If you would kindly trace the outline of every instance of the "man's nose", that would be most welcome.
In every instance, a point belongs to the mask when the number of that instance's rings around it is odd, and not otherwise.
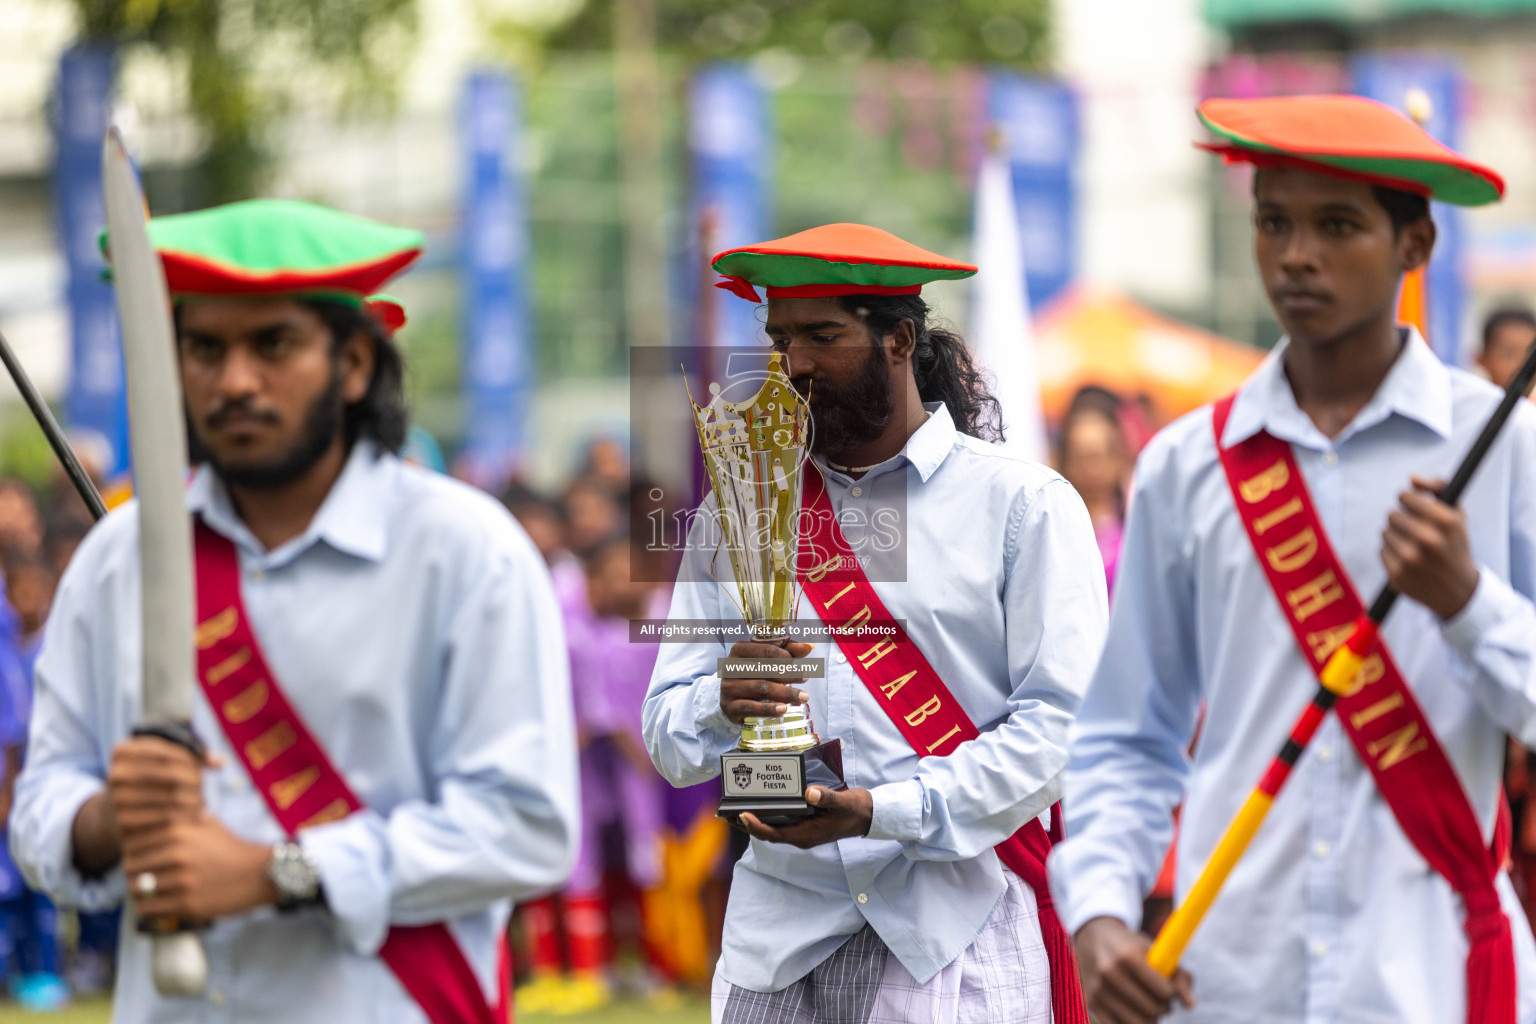
[[[1281,253],[1281,266],[1289,272],[1297,272],[1315,270],[1317,266],[1317,240],[1314,233],[1308,230],[1295,230],[1290,232]]]
[[[262,385],[262,375],[258,360],[244,346],[232,346],[222,361],[218,381],[219,392],[226,398],[242,397],[254,394],[260,390]]]

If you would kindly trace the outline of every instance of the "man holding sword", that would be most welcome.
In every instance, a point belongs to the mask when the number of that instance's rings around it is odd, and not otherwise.
[[[150,983],[147,941],[125,930],[114,1014],[119,1022],[186,1020],[485,1022],[506,1019],[504,935],[510,899],[561,882],[572,859],[575,831],[574,738],[561,624],[542,560],[525,535],[493,499],[397,459],[406,424],[400,354],[362,300],[419,254],[420,236],[306,204],[258,200],[150,222],[176,308],[176,347],[196,472],[185,494],[195,525],[198,689],[191,722],[207,758],[155,737],[128,737],[138,720],[140,620],[137,502],[110,515],[85,539],[62,582],[37,670],[37,705],[10,835],[18,861],[32,882],[63,904],[98,910],[129,895],[139,915],[207,923],[208,986],[196,1000],[160,997]]]

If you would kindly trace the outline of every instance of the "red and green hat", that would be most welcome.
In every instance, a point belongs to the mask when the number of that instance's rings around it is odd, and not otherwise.
[[[883,230],[862,224],[841,223],[822,226],[779,239],[720,252],[711,261],[712,267],[726,278],[715,285],[752,302],[762,302],[755,286],[766,288],[767,297],[825,297],[856,294],[918,294],[925,283],[965,278],[975,274],[978,268],[925,250]]]
[[[385,294],[368,296],[365,302],[367,309],[380,323],[391,338],[407,324],[407,315],[402,303],[395,297]]]
[[[1320,95],[1249,99],[1209,99],[1196,112],[1205,126],[1223,141],[1201,147],[1223,155],[1229,162],[1245,162],[1260,166],[1291,166],[1405,191],[1455,205],[1474,206],[1497,202],[1504,192],[1504,180],[1493,170],[1475,163],[1442,144],[1407,116],[1380,102],[1352,95]]]
[[[189,213],[152,218],[147,225],[151,243],[161,255],[170,292],[175,296],[296,294],[321,295],[359,303],[416,260],[422,251],[423,237],[416,231],[387,225],[306,202],[256,198]],[[105,231],[101,240],[104,252],[111,256]]]

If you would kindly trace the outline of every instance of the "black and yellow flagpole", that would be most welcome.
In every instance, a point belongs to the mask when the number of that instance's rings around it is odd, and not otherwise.
[[[1377,631],[1400,595],[1389,586],[1384,586],[1345,642],[1329,658],[1321,672],[1319,688],[1295,724],[1286,743],[1225,832],[1182,904],[1174,911],[1150,949],[1147,963],[1163,975],[1171,978],[1190,939],[1267,814],[1289,774],[1336,700],[1351,689],[1362,665],[1377,640]],[[1447,505],[1455,505],[1516,406],[1536,379],[1536,344],[1532,345],[1515,377],[1509,383],[1501,401],[1439,496]]]

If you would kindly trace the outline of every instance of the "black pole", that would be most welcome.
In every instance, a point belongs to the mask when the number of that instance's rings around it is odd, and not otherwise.
[[[95,521],[106,516],[107,510],[98,492],[73,451],[49,407],[32,383],[4,336],[0,333],[0,358],[77,491],[85,503]]]
[[[1536,377],[1536,343],[1533,343],[1514,377],[1510,381],[1499,404],[1484,426],[1446,486],[1437,496],[1448,505],[1456,505],[1472,477],[1516,407],[1530,389],[1532,382]],[[1398,597],[1398,593],[1386,584],[1371,605],[1368,614],[1371,620],[1379,625],[1383,622]]]

